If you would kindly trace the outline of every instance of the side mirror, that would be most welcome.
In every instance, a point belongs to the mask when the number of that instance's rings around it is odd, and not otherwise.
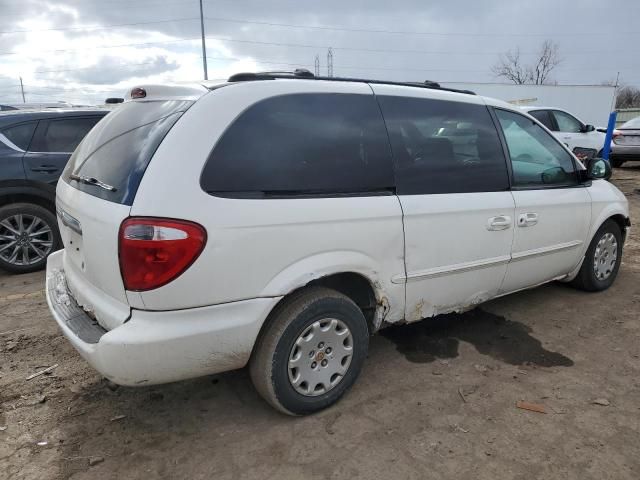
[[[603,179],[607,180],[611,177],[612,171],[610,164],[607,160],[600,158],[595,157],[586,160],[585,164],[586,170],[586,177],[589,179]]]
[[[584,134],[590,132],[595,131],[595,127],[592,125],[588,124],[584,126],[582,130]]]

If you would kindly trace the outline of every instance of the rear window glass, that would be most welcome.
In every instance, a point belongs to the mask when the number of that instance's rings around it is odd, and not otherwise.
[[[222,136],[209,158],[201,176],[201,187],[209,193],[225,197],[274,198],[295,195],[363,195],[388,193],[393,185],[393,169],[387,135],[382,117],[373,95],[341,94],[290,94],[267,99],[257,103],[240,115]]]
[[[13,126],[2,130],[2,134],[17,147],[23,150],[27,150],[35,129],[38,122],[34,121]]]
[[[635,128],[640,129],[640,117],[638,117],[628,121],[621,126],[621,128]]]
[[[188,101],[151,101],[125,103],[106,116],[84,139],[72,155],[62,176],[65,181],[80,190],[109,201],[127,205],[131,205],[143,175],[151,158],[167,133],[182,114],[194,102]],[[70,178],[73,174],[89,181],[94,179],[103,184],[113,187],[113,191],[99,186]]]

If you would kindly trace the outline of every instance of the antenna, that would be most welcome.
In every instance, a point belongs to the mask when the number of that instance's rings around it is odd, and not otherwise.
[[[319,76],[320,76],[320,59],[319,54],[316,54],[315,58],[314,71],[316,77]]]
[[[327,57],[327,76],[329,77],[333,77],[333,51],[331,47],[328,48]]]

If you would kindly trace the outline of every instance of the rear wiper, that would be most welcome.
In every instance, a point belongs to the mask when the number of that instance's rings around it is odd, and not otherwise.
[[[94,177],[83,176],[75,174],[70,174],[69,177],[71,180],[75,180],[81,183],[90,185],[94,185],[109,191],[114,192],[118,189],[112,186],[102,182]]]

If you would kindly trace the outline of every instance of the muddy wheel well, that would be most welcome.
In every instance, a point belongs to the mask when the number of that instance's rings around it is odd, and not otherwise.
[[[349,297],[362,311],[366,319],[370,332],[374,332],[374,320],[377,303],[375,292],[369,280],[363,276],[359,274],[351,272],[345,272],[331,275],[311,281],[307,286],[318,285],[333,289]]]
[[[608,218],[607,220],[613,220],[619,226],[624,239],[626,236],[626,229],[629,225],[629,221],[627,218],[620,214],[616,214]]]

